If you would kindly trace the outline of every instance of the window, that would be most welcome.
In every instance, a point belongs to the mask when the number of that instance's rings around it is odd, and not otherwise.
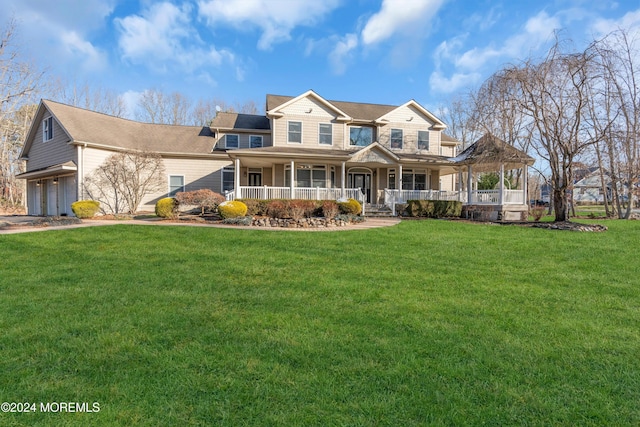
[[[388,173],[388,183],[387,188],[390,189],[395,189],[396,187],[396,174],[395,169],[390,169]]]
[[[254,135],[250,136],[250,148],[259,148],[263,146],[263,137],[261,136],[257,136]]]
[[[168,197],[175,197],[176,193],[184,191],[184,175],[169,175],[169,188]]]
[[[235,149],[239,148],[239,135],[235,134],[230,134],[225,136],[225,148],[230,149]]]
[[[403,171],[402,178],[402,190],[427,190],[427,173],[423,170],[414,170],[408,169]]]
[[[418,149],[421,150],[429,150],[429,131],[418,131]]]
[[[296,121],[288,121],[288,143],[302,143],[302,122]]]
[[[403,133],[402,129],[391,129],[390,147],[393,148],[401,149],[403,145]]]
[[[229,166],[224,168],[223,167],[222,176],[222,188],[223,192],[230,191],[234,189],[235,171],[233,166]]]
[[[326,175],[326,166],[322,165],[298,165],[296,168],[296,187],[300,187],[304,188],[315,187],[325,188],[327,184]],[[286,166],[285,169],[285,186],[290,186],[290,167]]]
[[[48,141],[52,139],[53,139],[53,117],[49,117],[43,120],[43,141]]]
[[[350,127],[350,146],[367,146],[371,144],[373,139],[373,135],[372,128],[368,127]]]
[[[320,123],[319,126],[319,144],[324,145],[332,145],[332,124],[324,124]]]

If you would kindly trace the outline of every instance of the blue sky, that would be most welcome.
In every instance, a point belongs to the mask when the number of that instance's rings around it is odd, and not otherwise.
[[[554,29],[562,29],[581,49],[591,40],[617,28],[640,29],[640,0],[610,1],[555,0],[537,1],[505,0],[189,0],[185,1],[49,0],[2,0],[0,19],[4,23],[13,15],[17,21],[21,45],[29,57],[48,72],[50,78],[58,77],[82,85],[86,83],[122,94],[131,106],[144,90],[155,89],[168,93],[177,91],[193,99],[220,99],[232,104],[252,100],[262,108],[266,94],[298,95],[311,88],[326,99],[400,105],[412,98],[433,111],[456,94],[478,86],[482,81],[502,66],[530,56],[542,56],[549,44]]]

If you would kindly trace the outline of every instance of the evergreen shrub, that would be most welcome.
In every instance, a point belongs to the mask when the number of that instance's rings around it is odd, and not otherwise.
[[[100,206],[100,202],[93,200],[83,200],[72,203],[71,208],[75,216],[82,219],[91,218],[95,216],[99,210]]]
[[[178,217],[178,210],[179,202],[175,198],[167,197],[159,200],[158,201],[155,206],[155,212],[158,217],[170,219],[174,219]]]
[[[224,219],[242,217],[246,216],[247,212],[247,205],[243,202],[236,200],[231,201],[226,201],[218,205],[218,209],[220,216]]]
[[[339,207],[342,214],[346,214],[359,215],[362,211],[362,205],[356,200],[351,198],[346,202],[338,202]]]

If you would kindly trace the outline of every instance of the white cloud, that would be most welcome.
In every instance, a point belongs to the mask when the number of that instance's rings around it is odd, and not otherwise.
[[[214,47],[204,48],[203,43],[191,21],[191,7],[185,3],[181,8],[167,2],[153,4],[143,11],[141,15],[132,15],[114,20],[120,33],[119,46],[123,53],[123,57],[135,63],[145,64],[160,71],[164,71],[172,65],[177,65],[181,71],[191,72],[203,66],[219,66],[226,62],[231,63],[235,62],[235,56],[231,51],[224,49],[218,50]]]
[[[618,20],[608,19],[603,19],[597,20],[593,26],[593,30],[600,37],[604,36],[616,30],[623,29],[636,33],[640,38],[640,9],[627,13]]]
[[[133,113],[138,110],[138,104],[143,93],[144,92],[140,92],[129,90],[120,95],[120,96],[124,103],[127,112],[129,117],[133,117]]]
[[[381,10],[372,16],[366,24],[361,34],[364,45],[370,45],[378,43],[390,38],[397,33],[410,34],[415,32],[417,26],[424,27],[428,25],[428,21],[431,20],[443,4],[445,0],[414,0],[410,1],[402,0],[383,0]]]
[[[82,66],[85,71],[93,71],[100,70],[106,67],[107,63],[106,55],[100,50],[87,41],[82,39],[75,31],[65,31],[60,33],[60,37],[63,45],[71,56],[78,58],[81,62]]]
[[[559,18],[550,16],[544,11],[528,20],[525,25],[523,31],[507,38],[501,46],[490,45],[482,48],[475,48],[468,50],[462,54],[457,56],[454,63],[457,67],[469,70],[476,70],[484,66],[490,61],[501,58],[510,59],[521,58],[529,53],[529,51],[537,49],[543,44],[551,40],[554,30],[562,28]]]
[[[441,71],[434,71],[429,78],[430,87],[433,92],[440,93],[452,93],[464,88],[470,87],[479,82],[481,78],[480,74],[475,72],[469,73],[455,73],[450,77],[448,78],[442,75]]]
[[[275,0],[198,0],[199,14],[210,26],[214,26],[218,23],[226,23],[238,28],[256,27],[262,30],[262,34],[258,42],[258,48],[262,50],[269,50],[274,44],[290,40],[292,30],[298,26],[313,26],[339,5],[339,0],[307,1]]]
[[[358,38],[356,34],[347,34],[344,38],[340,39],[336,44],[334,48],[329,55],[329,61],[335,74],[342,74],[346,71],[346,66],[345,62],[350,58],[351,53],[358,45]]]

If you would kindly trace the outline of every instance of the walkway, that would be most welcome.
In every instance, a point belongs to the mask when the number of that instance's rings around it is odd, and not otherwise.
[[[364,222],[350,225],[343,227],[319,228],[296,228],[262,227],[236,226],[217,223],[212,224],[208,223],[179,221],[161,221],[156,219],[142,220],[84,220],[80,223],[76,224],[47,226],[33,223],[43,218],[39,217],[23,216],[0,216],[0,234],[11,234],[55,230],[89,227],[94,226],[104,226],[124,224],[166,226],[185,226],[218,228],[252,230],[277,231],[305,231],[318,232],[339,231],[358,230],[385,227],[396,225],[400,222],[400,218],[369,218]]]

